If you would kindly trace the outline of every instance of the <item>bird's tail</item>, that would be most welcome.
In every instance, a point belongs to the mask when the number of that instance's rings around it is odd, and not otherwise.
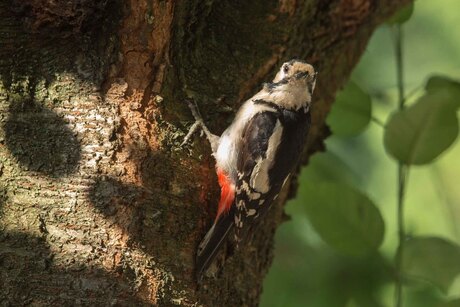
[[[196,275],[199,280],[206,271],[211,264],[221,246],[226,240],[225,240],[232,229],[234,224],[234,210],[233,208],[228,212],[223,214],[216,220],[199,245],[197,253],[196,262]]]

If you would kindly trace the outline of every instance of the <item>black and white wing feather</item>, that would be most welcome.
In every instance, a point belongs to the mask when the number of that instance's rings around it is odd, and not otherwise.
[[[297,164],[310,123],[310,116],[308,110],[292,111],[278,108],[271,111],[264,111],[253,116],[245,128],[242,137],[245,141],[237,161],[238,177],[236,189],[235,235],[238,242],[245,237],[245,232],[254,221],[265,214],[280,191],[287,178]]]

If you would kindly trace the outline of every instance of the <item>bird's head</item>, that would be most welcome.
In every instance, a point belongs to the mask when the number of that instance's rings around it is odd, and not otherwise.
[[[273,83],[281,83],[288,84],[292,86],[301,87],[306,87],[310,95],[312,94],[315,87],[317,74],[313,66],[307,63],[300,60],[293,60],[286,62],[281,66],[280,70],[274,78]]]

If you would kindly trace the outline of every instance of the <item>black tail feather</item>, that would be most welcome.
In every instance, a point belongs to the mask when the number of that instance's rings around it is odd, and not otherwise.
[[[211,264],[213,260],[217,254],[222,244],[225,242],[228,235],[231,231],[234,225],[234,209],[232,208],[227,214],[223,214],[213,225],[207,233],[199,245],[197,254],[196,259],[196,275],[198,280],[200,280],[202,275],[203,275]]]

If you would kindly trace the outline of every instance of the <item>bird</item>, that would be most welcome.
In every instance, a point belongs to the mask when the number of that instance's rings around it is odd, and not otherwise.
[[[193,134],[201,128],[209,141],[216,164],[216,172],[221,191],[216,216],[211,227],[198,246],[196,258],[196,275],[199,280],[212,262],[224,242],[232,231],[237,248],[251,232],[257,232],[256,223],[262,219],[277,198],[280,191],[291,175],[297,165],[304,147],[311,123],[310,108],[317,77],[317,73],[313,66],[301,60],[294,59],[282,64],[272,82],[264,83],[261,90],[242,104],[231,123],[220,136],[210,133],[195,103],[188,100],[188,105],[195,120],[183,143],[187,143]]]

